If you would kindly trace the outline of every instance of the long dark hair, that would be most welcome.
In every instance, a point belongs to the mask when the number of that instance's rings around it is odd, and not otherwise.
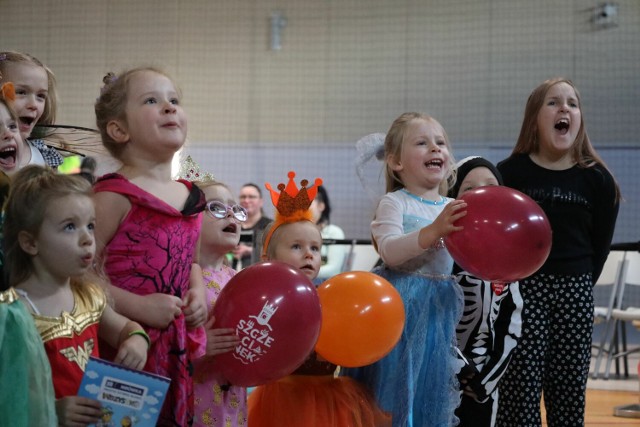
[[[321,212],[321,216],[316,223],[326,225],[330,223],[331,206],[329,198],[326,189],[321,185],[317,187],[318,191],[315,199],[320,203],[324,203],[325,209]]]

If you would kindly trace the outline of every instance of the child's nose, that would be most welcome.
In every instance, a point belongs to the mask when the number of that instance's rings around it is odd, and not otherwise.
[[[90,230],[86,229],[82,232],[80,240],[82,245],[84,246],[91,245],[94,243],[94,236],[93,234]]]
[[[5,140],[11,139],[12,135],[13,137],[13,133],[8,127],[4,125],[0,125],[0,134],[2,139]]]
[[[26,96],[26,104],[25,104],[27,109],[33,110],[38,108],[38,106],[36,94],[30,94]]]
[[[167,102],[164,109],[165,113],[174,113],[176,112],[176,108],[175,105],[170,102]]]

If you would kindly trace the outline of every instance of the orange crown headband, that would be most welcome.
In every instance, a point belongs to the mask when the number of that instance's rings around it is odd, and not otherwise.
[[[305,179],[300,181],[301,188],[299,190],[294,181],[295,175],[295,171],[289,171],[288,176],[289,180],[286,186],[282,183],[278,184],[277,188],[279,192],[273,189],[269,183],[265,184],[266,189],[270,191],[272,203],[276,209],[275,219],[266,236],[263,248],[262,255],[265,256],[272,236],[276,229],[283,224],[296,222],[304,220],[312,221],[312,214],[309,208],[317,193],[319,187],[322,183],[322,179],[316,178],[313,186],[307,187],[309,181]]]

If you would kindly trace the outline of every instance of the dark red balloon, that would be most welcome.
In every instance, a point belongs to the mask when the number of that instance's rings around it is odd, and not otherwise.
[[[532,275],[544,264],[550,252],[551,246],[551,227],[545,214],[535,201],[519,191],[503,186],[488,186],[474,189],[463,194],[460,198],[467,202],[467,215],[456,222],[456,225],[464,226],[464,230],[452,233],[445,238],[445,244],[456,263],[464,270],[482,279],[497,282],[513,282]]]
[[[303,363],[313,350],[319,335],[321,323],[321,312],[319,298],[314,285],[301,271],[281,262],[266,262],[252,265],[244,269],[234,276],[220,293],[213,309],[216,328],[234,328],[241,342],[234,351],[216,356],[214,361],[229,384],[248,387],[270,382],[290,374]]]

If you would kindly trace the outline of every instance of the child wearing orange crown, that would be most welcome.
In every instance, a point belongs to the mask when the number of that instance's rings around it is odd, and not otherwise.
[[[307,427],[362,427],[390,425],[390,417],[381,411],[370,394],[361,384],[350,378],[334,376],[337,366],[319,359],[317,354],[313,353],[293,374],[271,383],[259,386],[249,396],[248,427],[302,426]],[[311,281],[317,277],[321,262],[320,250],[322,243],[321,233],[313,221],[309,207],[317,192],[317,186],[321,185],[322,180],[318,178],[312,187],[307,187],[308,181],[302,179],[299,191],[294,182],[295,172],[288,172],[289,183],[278,185],[279,193],[266,184],[276,210],[276,219],[265,232],[262,259],[280,261],[300,269]]]

